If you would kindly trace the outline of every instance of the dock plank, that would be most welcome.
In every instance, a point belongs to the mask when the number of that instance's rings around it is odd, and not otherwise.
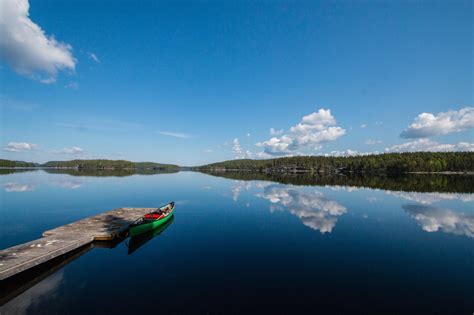
[[[90,243],[94,240],[92,236],[80,235],[67,235],[63,236],[49,236],[16,246],[0,251],[0,280],[3,280],[14,275],[48,261]]]
[[[112,240],[125,233],[128,229],[130,224],[145,214],[157,208],[118,208],[75,222],[50,230],[44,232],[42,238],[26,243],[2,250],[0,250],[0,280],[3,280],[31,268],[67,253],[94,241],[107,241]]]

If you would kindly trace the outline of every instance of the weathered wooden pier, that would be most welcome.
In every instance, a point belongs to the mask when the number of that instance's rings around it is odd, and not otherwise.
[[[0,251],[0,281],[2,281],[32,268],[40,265],[85,246],[95,241],[110,241],[125,236],[131,223],[145,214],[157,208],[119,208],[107,212],[72,223],[44,232],[42,238],[9,248]]]

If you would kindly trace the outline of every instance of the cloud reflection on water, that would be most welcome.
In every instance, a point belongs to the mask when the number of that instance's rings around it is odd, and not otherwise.
[[[303,224],[322,233],[331,233],[336,225],[339,216],[347,212],[347,209],[336,201],[328,199],[320,192],[315,190],[307,191],[290,186],[271,185],[264,188],[262,193],[257,193],[256,196],[266,199],[271,202],[270,211],[277,211],[275,210],[287,211],[296,216],[301,220]]]
[[[474,201],[474,194],[462,193],[447,193],[431,192],[427,193],[417,192],[390,191],[385,191],[386,194],[412,201],[422,204],[430,204],[442,201],[443,200],[459,200],[465,202],[470,202]]]
[[[45,299],[50,298],[55,298],[57,289],[58,289],[62,282],[64,277],[63,270],[62,270],[55,273],[32,287],[7,303],[0,308],[0,314],[26,314],[32,312],[28,309],[33,306],[36,306]]]
[[[240,194],[243,189],[248,190],[252,187],[252,183],[251,182],[243,181],[237,181],[236,185],[235,185],[231,188],[232,192],[232,198],[234,202],[237,202],[239,198]]]
[[[8,182],[4,184],[4,188],[6,192],[26,192],[31,191],[35,189],[35,186],[31,184],[16,183],[12,182]]]
[[[423,205],[405,205],[401,207],[421,225],[422,229],[427,232],[436,232],[440,231],[457,235],[464,235],[474,239],[474,214],[468,214],[461,212],[457,212],[450,209],[447,209]]]

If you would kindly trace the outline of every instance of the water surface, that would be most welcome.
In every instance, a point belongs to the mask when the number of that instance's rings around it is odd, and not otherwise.
[[[474,197],[472,176],[354,177],[272,176],[249,174],[206,174],[191,172],[167,174],[100,174],[72,172],[27,171],[0,175],[0,249],[39,238],[43,231],[118,207],[154,207],[175,199],[176,207],[173,221],[164,229],[142,240],[137,247],[128,240],[112,245],[99,244],[82,250],[57,267],[49,266],[39,282],[23,292],[6,292],[0,312],[4,314],[89,314],[150,312],[179,313],[236,313],[257,312],[280,313],[437,313],[441,314],[462,313],[471,314],[474,310]]]

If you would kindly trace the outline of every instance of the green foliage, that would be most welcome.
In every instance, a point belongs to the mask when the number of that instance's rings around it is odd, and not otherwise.
[[[65,174],[73,176],[86,177],[124,177],[134,175],[149,175],[164,174],[175,173],[179,171],[179,169],[153,169],[149,168],[145,169],[141,168],[133,169],[91,169],[61,168],[45,168],[44,171],[51,174]]]
[[[43,164],[31,163],[20,161],[15,161],[0,159],[0,167],[33,167],[56,168],[76,169],[85,170],[154,170],[166,172],[178,171],[180,166],[169,164],[165,164],[150,162],[134,162],[123,160],[108,160],[104,159],[86,160],[56,161],[51,161]]]
[[[98,159],[94,160],[82,160],[60,161],[52,161],[45,163],[41,165],[42,167],[63,168],[91,169],[98,169],[96,170],[105,169],[130,169],[134,168],[134,164],[132,162],[123,160],[109,160]]]
[[[194,169],[201,170],[239,170],[265,172],[293,172],[304,171],[326,173],[397,173],[420,172],[470,172],[474,171],[474,152],[414,152],[412,153],[393,153],[374,155],[342,157],[308,156],[288,157],[264,160],[253,160],[247,159],[226,161],[202,166]]]
[[[2,159],[0,159],[0,167],[35,167],[39,165],[36,163],[32,163],[21,161],[17,161]]]
[[[177,171],[181,168],[177,165],[169,164],[164,164],[152,162],[134,162],[135,168],[145,170],[145,169],[152,170],[171,171]]]

